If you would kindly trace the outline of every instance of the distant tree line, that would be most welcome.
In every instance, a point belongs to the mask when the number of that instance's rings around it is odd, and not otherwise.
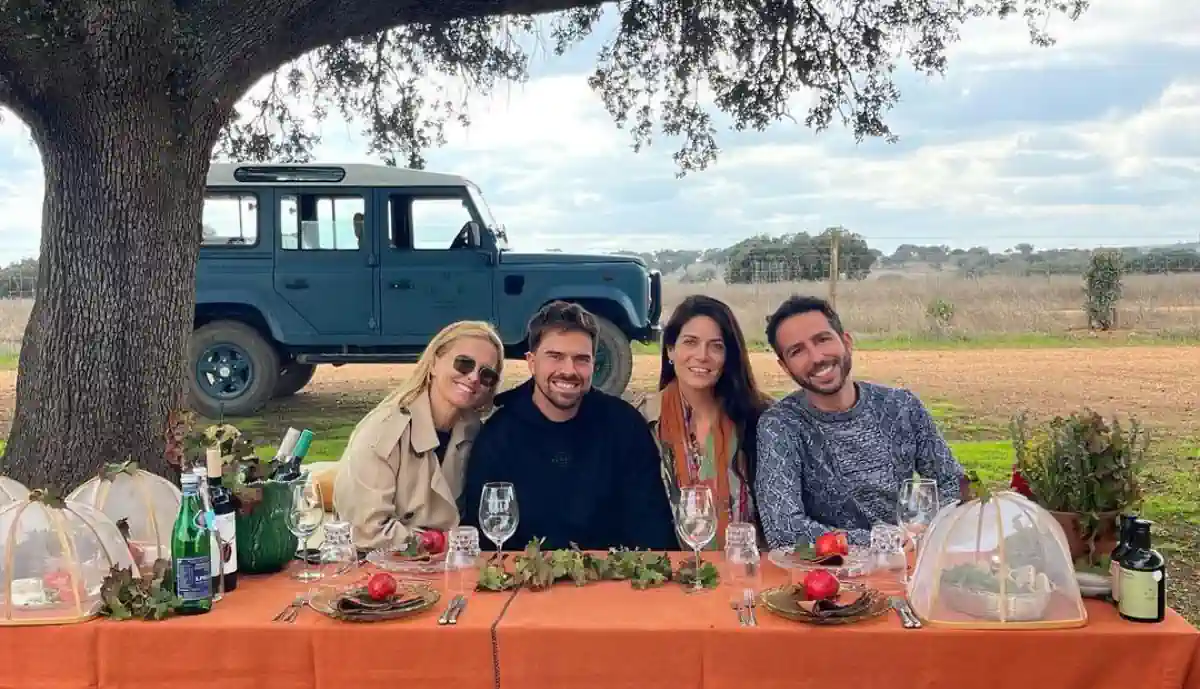
[[[934,245],[902,244],[888,256],[873,248],[859,235],[840,229],[839,264],[841,278],[862,280],[874,270],[921,270],[952,273],[964,277],[992,275],[1028,276],[1085,275],[1094,249],[1038,249],[1025,242],[995,254],[982,246],[965,249]],[[837,227],[816,235],[801,233],[774,237],[763,235],[749,238],[723,249],[689,250],[668,249],[651,252],[618,251],[614,253],[640,257],[650,266],[668,275],[683,271],[682,279],[687,282],[708,282],[723,274],[728,282],[743,283],[826,279],[829,275],[831,236]],[[1121,253],[1125,274],[1155,274],[1200,272],[1200,244],[1183,244],[1171,247],[1122,247],[1115,250]]]

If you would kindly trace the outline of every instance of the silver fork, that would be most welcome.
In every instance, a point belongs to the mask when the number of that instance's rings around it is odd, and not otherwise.
[[[465,599],[464,595],[458,594],[453,597],[438,620],[438,625],[445,625],[450,623],[451,616]]]
[[[274,617],[273,622],[279,622],[290,623],[294,622],[305,602],[305,596],[298,596]]]
[[[755,596],[752,589],[745,589],[743,592],[743,604],[746,611],[746,626],[756,627],[757,623],[755,609]]]

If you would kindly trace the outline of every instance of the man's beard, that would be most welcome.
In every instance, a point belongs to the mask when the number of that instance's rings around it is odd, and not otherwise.
[[[535,379],[535,385],[545,399],[556,408],[563,411],[568,411],[577,408],[580,404],[586,392],[583,379],[576,376],[552,376],[546,380],[545,384]],[[550,384],[556,380],[571,383],[575,383],[580,386],[573,400],[567,401],[560,401],[557,397],[563,393],[554,391]]]
[[[830,396],[837,394],[847,384],[852,368],[852,355],[849,351],[838,357],[834,367],[840,372],[838,380],[829,387],[822,387],[813,383],[807,378],[802,378],[791,373],[792,379],[802,388],[808,391],[819,395]]]

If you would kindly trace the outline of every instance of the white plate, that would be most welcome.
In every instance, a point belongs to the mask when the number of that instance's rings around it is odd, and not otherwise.
[[[784,569],[804,571],[823,570],[830,572],[840,579],[867,576],[871,571],[869,556],[869,548],[854,545],[850,545],[848,555],[843,558],[843,564],[837,566],[821,565],[797,558],[792,547],[784,547],[772,549],[768,554],[768,559],[777,566]]]
[[[418,561],[398,559],[393,557],[390,550],[378,549],[368,553],[366,557],[367,561],[382,569],[395,572],[410,574],[435,574],[445,572],[445,552],[432,556],[427,560]]]

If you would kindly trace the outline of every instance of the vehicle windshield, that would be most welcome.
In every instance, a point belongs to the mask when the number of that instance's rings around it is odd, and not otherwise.
[[[487,228],[491,230],[496,237],[498,244],[503,247],[507,247],[508,243],[506,233],[504,229],[496,220],[492,213],[490,208],[479,187],[468,180],[466,186],[473,203]]]

